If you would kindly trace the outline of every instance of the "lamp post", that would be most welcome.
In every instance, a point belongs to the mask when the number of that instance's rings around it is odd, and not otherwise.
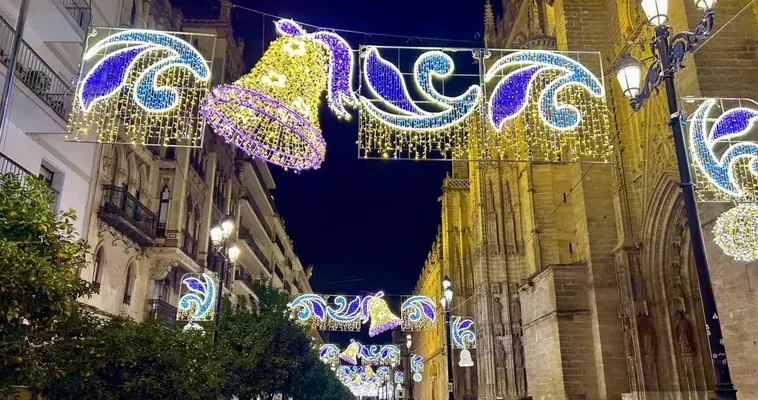
[[[654,26],[655,36],[651,43],[653,61],[646,73],[642,87],[640,87],[642,64],[628,55],[623,55],[616,66],[615,73],[624,95],[630,98],[631,107],[636,111],[640,109],[644,101],[663,84],[666,91],[668,107],[681,185],[703,310],[715,381],[715,393],[718,400],[727,400],[736,399],[736,392],[731,381],[720,323],[710,278],[704,241],[698,213],[688,154],[686,148],[673,77],[683,66],[684,55],[693,52],[698,41],[711,35],[715,15],[712,9],[717,0],[694,0],[697,7],[704,10],[704,15],[694,32],[681,32],[672,35],[672,29],[667,24],[668,0],[642,0],[641,5],[650,23]]]
[[[451,306],[453,298],[453,291],[451,287],[451,281],[446,275],[442,282],[443,292],[443,297],[441,300],[444,310],[445,318],[445,330],[446,344],[447,364],[448,386],[448,400],[454,400],[453,371],[453,366],[452,349],[450,332],[451,330]]]
[[[407,370],[404,374],[404,379],[407,383],[407,388],[408,398],[412,400],[413,398],[413,383],[411,379],[412,372],[410,356],[411,352],[412,344],[412,336],[409,334],[407,334],[406,339],[406,345],[407,349],[406,356],[406,361]]]
[[[213,246],[213,250],[216,255],[222,257],[223,261],[218,271],[218,281],[219,281],[214,313],[214,326],[212,340],[215,346],[218,340],[220,321],[220,316],[223,293],[224,284],[226,277],[227,262],[233,265],[239,255],[240,251],[239,247],[235,244],[228,246],[227,242],[235,230],[235,223],[230,217],[226,217],[210,229],[210,238]]]

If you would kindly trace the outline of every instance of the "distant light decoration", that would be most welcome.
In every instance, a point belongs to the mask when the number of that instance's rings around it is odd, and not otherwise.
[[[391,365],[393,366],[398,364],[400,359],[400,349],[394,345],[385,345],[381,346],[377,345],[362,345],[359,354],[362,365]]]
[[[361,324],[361,310],[360,306],[361,300],[361,296],[353,296],[350,301],[346,296],[333,296],[313,294],[303,294],[294,299],[289,305],[291,313],[296,316],[298,322],[311,328],[321,330],[359,331]]]
[[[355,365],[357,364],[360,353],[362,346],[360,343],[353,340],[352,339],[350,344],[343,352],[339,354],[339,359],[340,359],[350,364]]]
[[[390,381],[392,377],[391,368],[387,366],[381,366],[376,369],[376,374],[379,379],[383,382],[388,382]]]
[[[371,321],[369,332],[369,336],[372,337],[401,325],[402,321],[391,312],[385,300],[383,299],[384,293],[380,291],[376,295],[364,297],[361,303],[363,322]]]
[[[350,117],[343,105],[355,104],[356,100],[350,88],[353,61],[352,51],[344,40],[334,33],[321,31],[309,35],[294,21],[284,19],[275,23],[281,37],[273,41],[253,69],[231,85],[223,85],[214,89],[203,103],[202,110],[215,130],[228,141],[250,155],[280,166],[297,170],[318,168],[324,160],[326,145],[321,133],[318,120],[318,106],[321,93],[326,89],[329,108],[342,118]]]
[[[403,384],[404,382],[404,375],[402,371],[396,371],[394,376],[394,380],[395,384]]]
[[[717,219],[713,228],[714,238],[714,242],[728,255],[739,261],[749,262],[758,260],[758,205],[751,203],[741,204],[721,214]]]
[[[217,294],[215,278],[210,274],[205,273],[201,274],[185,274],[181,281],[182,293],[177,304],[177,319],[195,322],[212,320],[214,316],[214,307]]]
[[[201,147],[205,121],[197,111],[209,89],[213,57],[212,50],[203,53],[190,42],[212,49],[215,42],[215,35],[188,33],[173,33],[149,30],[106,28],[93,28],[89,34],[82,62],[67,131],[66,140],[106,143],[125,143],[143,145]]]
[[[421,382],[423,378],[422,374],[424,369],[424,364],[422,356],[416,354],[412,354],[410,362],[411,364],[411,371],[413,374],[413,378],[414,382]]]
[[[486,73],[455,73],[453,55],[461,61],[460,51],[382,47],[384,53],[397,52],[386,59],[380,55],[379,46],[361,47],[361,108],[358,143],[360,156],[365,158],[495,160],[569,162],[580,161],[607,161],[610,154],[609,119],[602,81],[583,63],[558,52],[527,50],[513,50],[469,49],[477,61],[480,54],[500,56]],[[451,97],[439,92],[434,85],[437,79],[476,83]],[[602,73],[602,65],[599,53],[566,53],[590,63],[597,73]],[[417,57],[412,71],[402,71],[387,59],[406,59]],[[415,101],[405,81],[407,75],[411,75],[421,101]],[[496,84],[488,98],[484,99],[481,80]],[[442,92],[447,87],[462,87],[457,84],[442,83]]]
[[[452,319],[450,328],[453,347],[463,349],[476,347],[476,335],[474,329],[474,323],[471,318],[454,316]]]
[[[426,296],[412,296],[403,301],[401,306],[402,328],[405,331],[421,331],[433,328],[435,325],[436,318],[435,303],[432,299]]]
[[[319,349],[319,359],[326,364],[332,366],[339,364],[339,357],[340,350],[338,346],[333,344],[322,344]]]
[[[459,364],[457,364],[461,367],[473,367],[474,365],[470,351],[467,349],[463,349],[460,353],[460,357]]]

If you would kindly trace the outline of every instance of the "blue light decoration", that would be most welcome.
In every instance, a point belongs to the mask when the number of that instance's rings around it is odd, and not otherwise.
[[[433,328],[436,320],[435,301],[426,296],[415,295],[404,300],[401,306],[402,328],[405,331],[421,331]]]
[[[296,317],[298,322],[311,328],[322,330],[355,331],[359,331],[361,324],[361,296],[354,296],[351,301],[345,296],[329,296],[314,294],[302,294],[293,300],[289,305],[292,314]],[[333,304],[329,304],[330,299]]]
[[[361,360],[361,365],[396,365],[399,363],[400,355],[400,349],[394,345],[368,345],[370,346],[362,345],[359,352],[359,356]]]
[[[360,330],[361,310],[361,296],[354,296],[349,302],[345,296],[334,296],[334,306],[327,307],[327,314],[331,323],[328,323],[328,327],[341,330]]]
[[[466,349],[476,348],[476,336],[474,328],[474,323],[472,318],[455,316],[452,319],[450,328],[451,330],[452,344],[454,348]]]
[[[418,383],[422,381],[423,377],[422,372],[423,374],[424,366],[423,357],[417,354],[412,354],[411,359],[411,372],[413,372],[413,380]]]
[[[204,273],[202,274],[186,274],[182,279],[182,288],[184,293],[179,297],[177,308],[177,320],[186,320],[195,322],[212,320],[214,316],[214,307],[216,296],[216,284],[214,278],[211,274]]]
[[[339,360],[338,356],[340,352],[339,346],[332,344],[322,344],[319,349],[319,359],[327,365],[334,366],[339,364]]]
[[[572,130],[578,126],[581,118],[581,111],[573,104],[559,104],[558,93],[568,86],[574,85],[584,88],[594,97],[601,98],[605,95],[604,87],[598,78],[584,66],[572,59],[554,52],[534,50],[525,50],[506,55],[495,62],[486,73],[485,78],[488,82],[499,75],[500,71],[522,65],[530,65],[510,73],[499,81],[489,101],[489,112],[490,122],[496,130],[500,130],[505,122],[519,115],[526,106],[537,75],[543,71],[550,69],[556,70],[562,74],[542,89],[539,96],[539,116],[551,128],[557,130]]]
[[[136,29],[94,28],[90,33],[80,69],[73,110],[69,121],[68,134],[74,140],[87,140],[90,134],[96,133],[98,143],[118,143],[123,142],[119,135],[125,135],[129,143],[145,145],[170,145],[200,147],[205,121],[197,112],[201,101],[208,91],[210,82],[212,54],[205,56],[187,40],[208,42],[216,38],[212,35],[176,33]]]
[[[394,380],[395,384],[403,384],[404,382],[404,376],[402,371],[396,371],[394,376]]]
[[[391,378],[391,368],[387,366],[381,366],[376,369],[376,374],[379,379],[384,382],[389,382]]]
[[[295,314],[299,323],[315,328],[320,327],[326,318],[326,301],[322,296],[314,294],[302,294],[293,300],[289,305],[290,310]]]

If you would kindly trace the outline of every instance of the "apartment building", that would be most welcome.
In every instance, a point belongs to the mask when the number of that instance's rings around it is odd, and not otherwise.
[[[213,54],[212,85],[235,80],[244,72],[242,57],[243,43],[234,36],[230,22],[231,1],[220,0],[218,15],[189,18],[167,0],[39,0],[33,0],[30,6],[18,64],[7,127],[0,142],[0,171],[45,177],[59,196],[55,207],[77,209],[77,229],[92,247],[91,265],[79,272],[81,277],[94,283],[98,293],[80,301],[94,311],[106,315],[128,315],[138,320],[156,318],[174,326],[181,279],[184,274],[225,269],[225,292],[236,294],[252,294],[253,280],[264,279],[293,295],[310,291],[309,274],[303,269],[276,210],[271,192],[275,184],[266,164],[248,157],[207,129],[203,148],[144,147],[121,144],[68,143],[64,137],[73,95],[73,83],[89,25],[209,33],[216,35],[215,46],[206,53]],[[233,238],[241,249],[238,261],[231,266],[215,253],[209,239],[210,228],[228,215],[237,222]],[[0,29],[0,68],[4,74],[21,0],[3,0],[0,5],[3,23]]]

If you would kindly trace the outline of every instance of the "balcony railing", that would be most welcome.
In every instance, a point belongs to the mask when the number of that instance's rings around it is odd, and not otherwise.
[[[135,242],[143,246],[152,245],[155,240],[158,216],[151,211],[134,196],[128,192],[126,188],[113,185],[103,185],[103,193],[101,205],[98,215],[102,220],[115,228]]]
[[[281,241],[279,236],[276,236],[274,241],[276,245],[280,250],[283,256],[284,254],[285,258],[287,253],[286,254],[285,248],[282,242]]]
[[[64,119],[68,118],[73,93],[66,81],[57,75],[54,71],[26,42],[22,41],[17,55],[16,76],[33,92],[57,114]],[[15,36],[15,32],[5,19],[0,18],[1,22],[0,27],[0,62],[8,67],[12,45]],[[73,0],[60,0],[65,3]]]
[[[68,12],[78,25],[82,28],[85,33],[87,31],[91,21],[91,5],[89,0],[57,0]]]
[[[243,282],[253,292],[253,286],[254,280],[251,274],[245,270],[243,266],[239,266],[235,273],[235,280]]]
[[[261,223],[266,233],[269,237],[273,237],[273,230],[272,228],[264,216],[262,212],[255,202],[253,198],[249,193],[249,191],[245,187],[246,194],[242,196],[242,199],[248,201],[254,213]]]
[[[192,237],[185,231],[184,235],[182,247],[182,251],[195,261],[197,258],[198,248],[198,244],[196,239]]]
[[[34,177],[34,174],[24,168],[6,156],[2,153],[0,153],[0,174],[5,174],[9,173],[15,175],[20,181],[21,185],[25,185],[30,177]],[[59,196],[59,192],[52,187],[48,186],[50,191],[55,195],[56,199],[53,204],[53,208],[55,208],[55,204],[57,204],[57,200]]]
[[[271,273],[271,269],[267,258],[263,250],[255,240],[252,236],[249,231],[245,229],[241,229],[239,233],[239,239],[245,241],[249,246],[268,272]]]
[[[167,326],[172,328],[176,326],[176,321],[177,309],[173,306],[165,301],[160,299],[153,299],[149,300],[149,304],[150,310],[149,314],[151,319],[154,319]]]

